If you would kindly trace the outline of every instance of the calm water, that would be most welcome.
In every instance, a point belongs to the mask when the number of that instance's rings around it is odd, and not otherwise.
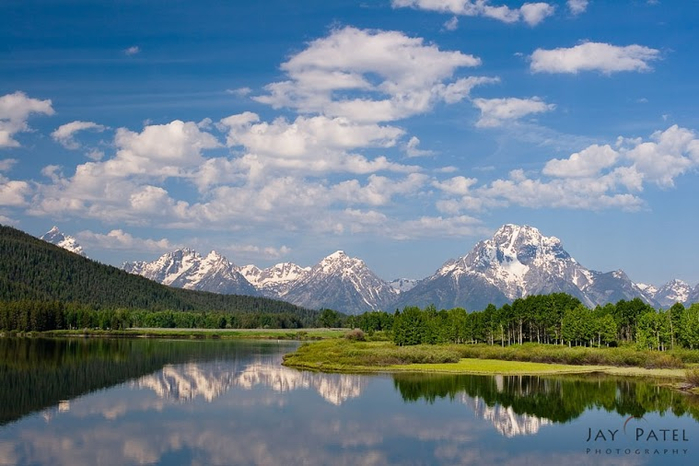
[[[383,464],[699,464],[699,400],[646,384],[624,379],[571,377],[564,378],[389,375],[367,376],[301,372],[280,366],[281,355],[295,348],[295,343],[137,340],[0,340],[0,464],[58,465],[187,464],[203,465]]]

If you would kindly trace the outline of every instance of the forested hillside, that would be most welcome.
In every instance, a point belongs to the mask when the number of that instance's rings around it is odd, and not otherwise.
[[[111,266],[98,263],[45,242],[12,227],[0,226],[0,301],[56,301],[79,304],[96,309],[120,308],[159,311],[169,310],[178,311],[214,311],[234,313],[292,314],[308,325],[315,321],[318,313],[286,302],[264,298],[236,295],[225,295],[170,288]]]

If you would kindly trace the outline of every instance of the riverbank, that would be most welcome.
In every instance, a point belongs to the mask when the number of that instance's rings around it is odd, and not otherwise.
[[[604,349],[559,347],[547,348],[543,345],[525,345],[503,348],[484,345],[435,345],[397,346],[387,341],[353,342],[342,338],[301,345],[295,352],[285,355],[283,365],[294,368],[332,372],[416,372],[503,375],[542,375],[599,373],[618,376],[633,376],[678,381],[686,378],[687,368],[696,367],[694,360],[699,354],[688,354],[656,355],[649,352],[626,348],[616,348]],[[607,362],[603,364],[567,364],[560,361],[587,361],[591,359]],[[609,364],[613,361],[637,361],[644,364]]]
[[[0,333],[4,337],[11,336],[34,337],[67,338],[161,338],[184,339],[245,339],[313,341],[327,339],[336,339],[344,335],[346,329],[313,328],[305,329],[201,329],[159,328],[132,328],[123,330],[80,329],[72,330],[55,330],[43,332],[28,332],[24,333],[8,332]]]

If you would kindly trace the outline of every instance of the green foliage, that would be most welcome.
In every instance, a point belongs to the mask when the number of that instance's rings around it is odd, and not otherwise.
[[[360,329],[354,329],[347,332],[344,336],[344,338],[351,341],[365,341],[365,336],[364,332]]]
[[[685,309],[681,316],[679,334],[680,339],[684,346],[688,347],[691,349],[699,349],[699,304],[696,303],[687,309]]]
[[[12,310],[4,316],[0,316],[0,328],[21,330],[63,328],[117,328],[128,325],[129,317],[118,314],[116,310],[129,311],[146,310],[156,314],[149,317],[149,323],[159,327],[186,327],[197,326],[216,328],[229,325],[233,328],[276,326],[283,328],[314,327],[317,322],[318,312],[298,307],[286,302],[258,297],[209,293],[167,287],[116,268],[93,261],[40,240],[13,228],[0,225],[0,301],[17,303],[24,311]],[[60,303],[71,320],[66,322],[55,321],[47,313]],[[178,315],[183,310],[195,315]],[[104,310],[108,313],[101,315],[94,314]],[[200,313],[206,313],[206,317],[199,318]]]

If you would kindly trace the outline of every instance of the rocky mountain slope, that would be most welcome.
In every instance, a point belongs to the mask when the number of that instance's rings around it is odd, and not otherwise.
[[[205,258],[193,250],[185,248],[164,255],[152,262],[125,262],[122,267],[127,272],[143,276],[147,278],[171,287],[213,292],[221,294],[238,294],[254,296],[259,294],[256,288],[239,272],[237,267],[215,251],[211,251]]]
[[[239,267],[213,251],[205,257],[190,249],[180,249],[167,254],[152,262],[125,263],[123,268],[128,271],[174,287],[228,294],[262,295],[314,309],[329,308],[348,313],[359,313],[371,310],[392,310],[410,305],[425,306],[433,304],[438,308],[464,307],[468,310],[481,310],[491,303],[498,306],[529,295],[563,292],[573,295],[589,307],[638,297],[655,307],[669,307],[676,302],[687,304],[699,301],[699,284],[694,288],[677,279],[659,287],[635,283],[621,270],[601,272],[586,268],[569,255],[558,238],[544,236],[534,227],[507,224],[501,227],[492,238],[481,241],[465,256],[445,262],[433,275],[421,280],[398,279],[389,283],[381,279],[360,260],[338,251],[326,257],[312,268],[286,262],[262,269],[254,265]],[[70,238],[54,228],[46,238]],[[70,246],[77,243],[66,240],[63,244]]]
[[[53,226],[50,230],[40,237],[40,239],[82,256],[87,257],[82,247],[74,237],[62,233],[57,226]]]
[[[397,302],[399,306],[410,305],[426,306],[433,303],[439,308],[464,307],[468,310],[481,310],[490,303],[500,306],[515,299],[531,295],[564,292],[576,297],[589,306],[639,297],[652,304],[657,304],[650,299],[621,271],[602,273],[585,268],[566,252],[558,238],[544,236],[534,227],[507,224],[501,227],[492,238],[480,242],[466,256],[447,262],[431,276],[421,281],[413,288],[400,296]]]

